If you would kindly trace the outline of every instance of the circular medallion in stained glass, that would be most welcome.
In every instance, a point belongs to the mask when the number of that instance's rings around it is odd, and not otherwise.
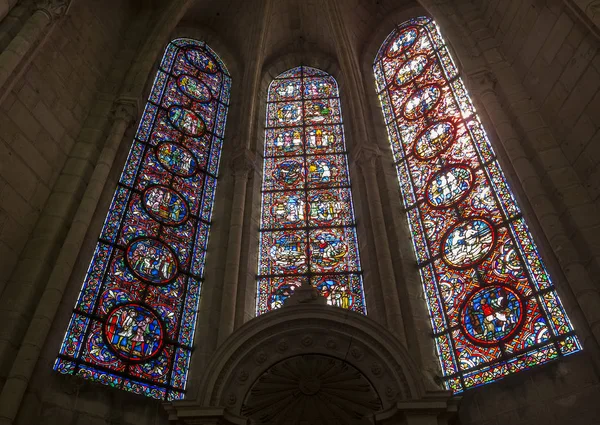
[[[110,349],[105,340],[102,332],[91,332],[88,340],[87,341],[87,347],[88,355],[92,358],[95,363],[105,366],[117,366],[119,361],[112,350]]]
[[[329,225],[337,222],[342,216],[346,203],[341,200],[337,197],[330,193],[318,193],[309,195],[308,199],[309,211],[309,215],[311,222],[311,224],[320,226]]]
[[[179,225],[186,221],[188,217],[188,207],[186,202],[182,196],[172,189],[164,186],[151,186],[144,191],[143,198],[143,203],[146,210],[151,217],[157,221],[167,225]]]
[[[183,74],[178,77],[177,81],[177,85],[180,90],[189,97],[194,100],[200,102],[205,103],[210,101],[212,97],[210,90],[206,84],[200,80],[194,77],[189,75]]]
[[[126,251],[126,260],[127,264],[136,277],[148,282],[159,285],[167,284],[176,277],[178,268],[176,256],[169,246],[158,240],[150,238],[141,238],[130,243]]]
[[[301,94],[301,84],[299,79],[297,80],[284,80],[278,82],[278,86],[276,90],[277,95],[281,98],[286,99],[294,99],[300,98]]]
[[[477,344],[491,345],[510,339],[518,330],[523,320],[525,311],[522,299],[516,291],[506,286],[494,285],[478,289],[471,294],[462,308],[461,313],[461,324],[466,335],[471,341]]]
[[[298,154],[302,153],[302,147],[303,147],[301,130],[297,129],[285,131],[279,133],[272,141],[274,150],[277,150],[277,153],[289,156],[294,154]]]
[[[197,50],[187,50],[185,54],[188,62],[201,71],[205,73],[212,74],[217,73],[219,68],[215,60],[205,52]]]
[[[303,85],[304,87],[303,93],[306,98],[319,98],[332,97],[333,94],[335,94],[334,88],[334,84],[330,81],[323,79],[318,78],[316,79],[305,80]]]
[[[332,182],[337,182],[338,168],[334,162],[326,157],[328,156],[321,156],[319,157],[313,157],[309,160],[307,182],[313,185],[326,185]]]
[[[134,303],[128,303],[117,307],[108,314],[103,328],[103,332],[107,343],[118,356],[125,360],[135,362],[140,362],[145,361],[153,357],[160,352],[164,341],[164,330],[161,322],[156,313],[144,306]]]
[[[387,49],[386,53],[388,57],[393,58],[408,50],[414,44],[417,39],[419,34],[417,28],[413,27],[409,27],[401,31],[398,35],[390,44]]]
[[[443,257],[446,262],[451,266],[457,268],[465,268],[470,267],[486,257],[490,253],[493,248],[495,240],[494,228],[485,220],[481,218],[473,218],[456,225],[446,234],[442,243]]]
[[[276,267],[283,268],[292,271],[300,267],[306,263],[306,253],[304,248],[304,238],[300,234],[288,232],[285,232],[275,239],[273,244],[269,250],[269,254]]]
[[[305,110],[305,121],[316,124],[321,123],[325,121],[331,116],[332,112],[331,108],[326,100],[318,100],[314,101],[306,101],[304,106]]]
[[[278,109],[276,113],[276,117],[280,124],[288,126],[289,125],[296,125],[301,123],[302,117],[301,105],[298,101],[294,103],[286,104],[282,106]]]
[[[340,264],[344,263],[348,252],[348,246],[342,235],[335,231],[328,231],[324,230],[316,233],[311,243],[311,262],[314,269],[320,271],[330,271],[336,269]]]
[[[431,125],[419,134],[413,148],[416,157],[422,160],[428,160],[433,158],[444,151],[450,146],[454,139],[455,131],[454,125],[448,121],[442,121]]]
[[[300,161],[294,160],[288,160],[284,161],[277,165],[275,170],[274,175],[277,181],[281,184],[285,186],[293,186],[302,179],[303,175],[303,165]]]
[[[272,310],[277,309],[283,307],[285,300],[291,296],[297,288],[301,286],[301,281],[294,281],[286,280],[278,286],[268,295],[267,302],[267,306],[268,310]]]
[[[167,170],[172,173],[182,177],[190,177],[197,173],[198,164],[192,152],[183,146],[169,142],[163,142],[156,147],[156,156],[161,165]]]
[[[205,133],[206,127],[202,118],[192,111],[179,106],[171,106],[168,111],[168,117],[170,122],[176,129],[189,136],[194,137],[200,137]]]
[[[404,117],[409,120],[415,120],[421,118],[435,108],[441,97],[441,91],[440,87],[434,84],[431,84],[418,89],[409,97],[404,106],[403,111]]]
[[[349,288],[347,276],[323,276],[316,281],[316,287],[321,295],[327,299],[327,304],[330,305],[347,309],[352,308],[355,296]]]
[[[428,55],[420,54],[409,59],[400,65],[397,71],[395,76],[394,81],[396,85],[401,86],[408,84],[412,82],[422,74],[426,69],[429,64],[429,60],[427,56]]]
[[[273,204],[271,208],[271,214],[276,221],[279,227],[294,227],[303,223],[305,219],[305,205],[304,196],[293,194],[285,194],[285,191]]]
[[[321,152],[326,153],[331,153],[329,150],[335,146],[336,137],[333,131],[326,127],[324,128],[311,128],[306,131],[306,144],[307,148],[313,153]]]
[[[448,207],[464,199],[469,193],[473,183],[473,174],[469,167],[459,165],[444,169],[434,175],[427,184],[426,189],[426,199],[430,205],[440,208]]]

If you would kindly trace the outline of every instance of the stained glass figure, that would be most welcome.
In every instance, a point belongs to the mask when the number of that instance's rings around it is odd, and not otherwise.
[[[205,43],[189,39],[176,39],[168,45],[100,236],[54,368],[61,373],[75,375],[107,385],[159,399],[170,400],[183,398],[192,347],[220,155],[228,106],[231,79],[222,61]]]
[[[377,88],[398,173],[399,181],[432,323],[433,331],[446,387],[455,393],[500,379],[505,376],[579,351],[581,347],[548,274],[452,59],[435,23],[429,18],[421,17],[406,22],[396,27],[381,46],[374,64]]]
[[[282,306],[285,300],[301,285],[312,284],[327,300],[328,304],[366,314],[347,160],[337,82],[332,76],[318,69],[301,66],[285,72],[273,80],[269,88],[265,137],[261,230],[258,279],[257,315]]]

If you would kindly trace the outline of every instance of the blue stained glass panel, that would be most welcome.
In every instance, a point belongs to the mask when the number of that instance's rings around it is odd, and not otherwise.
[[[178,38],[169,44],[164,55],[126,163],[86,276],[54,368],[58,372],[82,377],[95,382],[162,400],[176,400],[184,397],[201,289],[212,207],[216,188],[216,178],[228,106],[231,80],[221,59],[201,41]]]

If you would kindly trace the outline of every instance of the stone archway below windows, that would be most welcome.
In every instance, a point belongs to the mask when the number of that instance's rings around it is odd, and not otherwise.
[[[197,382],[199,390],[195,399],[170,403],[167,408],[171,419],[181,424],[244,424],[248,423],[283,424],[410,424],[416,418],[424,425],[444,424],[456,413],[458,400],[448,392],[439,390],[438,386],[421,373],[401,344],[381,326],[371,319],[357,313],[320,304],[313,299],[274,311],[251,320],[231,335],[213,356],[201,381]]]

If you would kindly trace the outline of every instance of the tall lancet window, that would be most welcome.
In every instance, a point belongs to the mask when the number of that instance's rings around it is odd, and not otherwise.
[[[257,315],[282,306],[285,299],[300,285],[313,284],[326,299],[329,304],[366,314],[347,160],[338,87],[335,79],[324,71],[303,66],[286,71],[275,78],[269,87],[265,137],[261,229],[258,274]]]
[[[508,375],[580,350],[580,346],[519,208],[511,192],[484,130],[435,23],[428,18],[417,18],[399,25],[384,42],[375,61],[374,70],[415,250],[432,322],[433,331],[446,386],[455,392],[494,381]]]
[[[222,61],[205,43],[187,39],[177,39],[169,44],[163,57],[133,144],[101,233],[55,365],[55,370],[154,398],[170,400],[183,398],[193,341],[220,154],[227,112],[231,79]]]

